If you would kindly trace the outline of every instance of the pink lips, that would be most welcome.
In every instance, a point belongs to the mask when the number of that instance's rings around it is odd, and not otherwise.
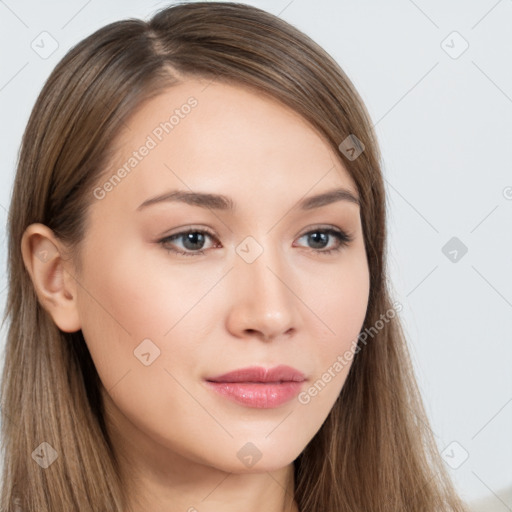
[[[225,397],[243,405],[255,408],[273,408],[285,403],[297,395],[306,379],[301,372],[289,366],[282,365],[269,369],[261,367],[251,367],[239,369],[219,376],[207,378],[206,382],[213,389]]]

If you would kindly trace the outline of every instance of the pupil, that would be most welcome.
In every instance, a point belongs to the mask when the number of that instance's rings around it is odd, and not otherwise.
[[[185,238],[184,244],[186,248],[191,250],[195,249],[199,249],[201,248],[203,243],[204,243],[204,235],[201,233],[195,232],[193,233],[188,233]],[[199,244],[201,247],[194,246],[194,244]],[[192,248],[189,243],[190,241],[192,245]]]
[[[321,248],[326,245],[328,235],[325,233],[316,233],[308,236],[312,239],[314,244],[318,242],[320,239],[320,243],[321,247],[314,247],[317,248]],[[321,242],[323,241],[324,243]]]

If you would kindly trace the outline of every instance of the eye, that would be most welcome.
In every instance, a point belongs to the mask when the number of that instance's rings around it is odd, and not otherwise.
[[[190,229],[164,238],[158,241],[168,252],[188,256],[204,255],[205,251],[204,247],[206,238],[210,238],[218,242],[211,247],[220,247],[218,240],[213,234],[206,230],[202,229]],[[325,255],[340,251],[344,247],[353,241],[353,237],[340,229],[331,227],[327,228],[318,228],[310,231],[302,235],[299,239],[306,238],[308,242],[314,246],[309,248],[314,252]],[[181,241],[185,250],[176,249],[176,241]],[[323,248],[329,245],[330,238],[335,242],[335,247],[328,249]]]
[[[167,248],[168,252],[170,252],[188,256],[194,256],[204,254],[203,246],[207,237],[216,239],[214,235],[208,231],[197,229],[190,229],[190,230],[178,233],[164,238],[158,242]],[[187,251],[176,249],[171,247],[167,247],[169,243],[182,239],[184,247]],[[173,245],[177,245],[174,242]]]
[[[339,251],[353,241],[353,237],[345,232],[337,228],[333,228],[317,228],[302,235],[299,239],[306,238],[308,242],[313,244],[312,251],[324,255]],[[333,238],[334,236],[335,246],[329,249],[322,249],[327,245],[329,245],[329,238]]]

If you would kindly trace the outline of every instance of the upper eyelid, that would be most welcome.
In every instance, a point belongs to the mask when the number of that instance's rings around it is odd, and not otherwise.
[[[355,237],[355,233],[346,229],[340,228],[333,225],[316,225],[308,228],[295,238],[300,238],[314,231],[334,231],[348,239],[345,241],[348,243],[353,241]],[[166,236],[160,239],[159,242],[163,242],[172,239],[179,238],[189,233],[200,232],[204,233],[216,241],[220,243],[219,237],[208,228],[191,226],[193,227],[186,227],[181,230]]]
[[[203,232],[214,238],[219,239],[219,237],[209,228],[191,226],[193,227],[185,227],[178,231],[165,236],[161,239],[165,239],[194,232]],[[352,234],[349,230],[332,225],[328,224],[326,225],[315,225],[307,229],[297,236],[301,237],[311,232],[316,230],[321,231],[333,230],[341,232],[348,236],[352,236]]]

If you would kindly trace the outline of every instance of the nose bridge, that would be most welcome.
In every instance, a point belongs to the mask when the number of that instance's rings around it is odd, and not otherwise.
[[[266,336],[271,337],[283,334],[294,326],[296,301],[287,282],[288,276],[286,260],[279,246],[271,243],[271,237],[267,236],[263,239],[257,240],[251,237],[244,239],[237,248],[234,277],[238,287],[236,295],[237,299],[235,307],[240,314],[237,318],[243,318],[243,329],[256,330],[261,332]]]
[[[284,264],[283,259],[284,257],[278,247],[273,246],[270,241],[271,237],[267,237],[262,241],[258,241],[252,237],[248,237],[237,247],[238,260],[236,264],[239,276],[243,274],[242,280],[246,280],[250,281],[250,287],[253,291],[252,295],[257,294],[269,299],[284,298],[283,283],[276,277],[283,274]]]

